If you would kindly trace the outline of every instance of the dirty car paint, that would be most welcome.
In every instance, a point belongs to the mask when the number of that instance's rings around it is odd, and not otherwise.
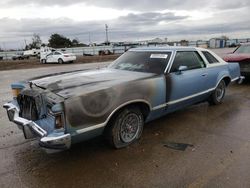
[[[22,103],[22,97],[29,96],[32,98],[27,100],[27,107],[33,99],[37,99],[35,103],[35,107],[39,117],[34,117],[30,114],[24,117],[35,122],[46,131],[43,146],[48,146],[52,142],[56,148],[64,147],[68,148],[71,143],[75,143],[82,140],[88,139],[101,134],[111,118],[118,110],[127,105],[141,103],[147,112],[145,121],[148,122],[164,115],[168,113],[200,101],[204,101],[215,88],[217,83],[223,78],[232,76],[234,80],[240,77],[238,64],[228,66],[224,61],[222,64],[216,67],[208,67],[205,69],[191,70],[179,75],[179,74],[165,72],[161,74],[123,70],[108,68],[97,70],[70,72],[62,74],[53,75],[42,78],[31,80],[29,86],[25,86],[18,100],[19,108]],[[218,73],[203,81],[194,82],[196,77],[201,75],[205,71],[214,70]],[[54,112],[53,111],[55,105],[59,105],[61,110]],[[58,121],[60,124],[60,129],[55,128]],[[171,64],[173,58],[166,63],[167,66]],[[4,108],[12,108],[8,103]],[[196,50],[192,48],[187,50]],[[197,83],[191,85],[188,83]],[[210,83],[211,85],[202,83]]]

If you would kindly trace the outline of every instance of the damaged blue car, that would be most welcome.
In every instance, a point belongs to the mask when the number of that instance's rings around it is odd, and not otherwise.
[[[103,134],[115,149],[125,147],[137,141],[141,136],[143,129],[144,123],[148,122],[172,112],[196,103],[207,101],[212,105],[221,104],[224,98],[227,86],[232,82],[236,81],[240,83],[243,78],[240,74],[239,63],[227,63],[215,54],[207,49],[188,47],[156,47],[154,48],[138,48],[132,49],[122,55],[106,68],[97,70],[82,71],[63,73],[33,79],[26,83],[20,83],[12,84],[13,98],[11,102],[4,104],[6,110],[10,121],[14,122],[23,131],[25,139],[37,138],[41,147],[61,150],[70,148],[72,144],[86,140]]]

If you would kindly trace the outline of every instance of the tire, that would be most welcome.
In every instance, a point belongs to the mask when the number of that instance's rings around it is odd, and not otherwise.
[[[64,63],[63,62],[63,61],[60,57],[58,60],[59,65],[60,64]]]
[[[46,64],[46,60],[44,59],[42,59],[41,62],[42,64]]]
[[[216,88],[211,95],[208,101],[210,105],[217,105],[222,103],[226,92],[226,84],[224,80],[221,80],[217,87]]]
[[[117,149],[126,147],[137,141],[141,136],[143,130],[144,122],[144,118],[142,113],[139,108],[135,107],[132,106],[124,109],[117,114],[112,118],[110,122],[107,126],[108,126],[105,131],[105,136],[106,138],[113,147]]]

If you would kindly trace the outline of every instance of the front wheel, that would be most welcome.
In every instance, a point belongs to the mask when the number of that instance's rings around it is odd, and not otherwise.
[[[226,92],[226,85],[224,80],[222,80],[218,85],[211,95],[209,99],[209,101],[208,99],[210,105],[217,105],[222,103]]]
[[[142,113],[139,108],[135,107],[129,107],[124,109],[117,114],[115,116],[111,121],[107,128],[105,135],[109,141],[112,146],[118,149],[119,148],[127,147],[129,145],[137,141],[140,137],[142,133],[144,124],[144,118]]]

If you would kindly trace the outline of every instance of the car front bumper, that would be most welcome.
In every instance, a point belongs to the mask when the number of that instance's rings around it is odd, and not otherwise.
[[[48,132],[42,128],[37,124],[34,121],[28,120],[19,116],[19,110],[20,112],[19,106],[11,102],[5,104],[2,106],[6,109],[8,117],[10,121],[16,123],[18,126],[23,132],[26,139],[32,138],[36,137],[39,138],[39,145],[42,147],[49,149],[57,149],[64,150],[70,148],[71,144],[71,136],[70,134],[60,133],[54,133],[48,134]]]

